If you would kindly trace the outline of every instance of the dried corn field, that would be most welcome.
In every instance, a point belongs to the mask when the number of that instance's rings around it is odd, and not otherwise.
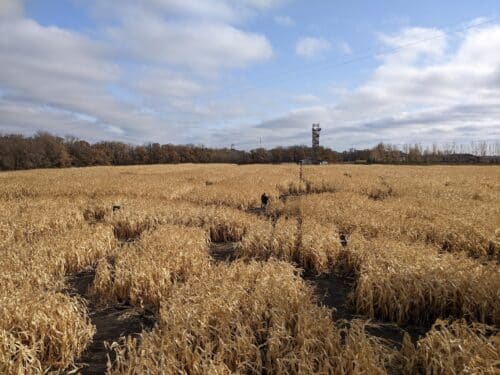
[[[80,373],[85,374],[427,374],[496,374],[500,372],[500,171],[499,167],[444,166],[417,167],[338,165],[304,167],[302,180],[297,165],[236,166],[232,165],[169,165],[136,167],[109,167],[0,173],[0,374]],[[260,196],[264,191],[271,197],[268,208],[260,208]]]

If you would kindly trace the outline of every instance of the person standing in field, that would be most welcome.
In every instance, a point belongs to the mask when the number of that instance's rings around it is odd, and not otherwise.
[[[261,195],[261,208],[267,208],[269,202],[269,198],[265,192]]]

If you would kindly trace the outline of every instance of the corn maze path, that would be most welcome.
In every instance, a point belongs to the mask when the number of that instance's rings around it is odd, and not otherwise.
[[[91,343],[79,361],[82,368],[80,373],[84,375],[94,375],[106,373],[108,356],[112,354],[105,346],[105,342],[111,343],[129,335],[136,336],[144,330],[150,330],[154,326],[155,320],[154,313],[131,305],[125,301],[111,305],[100,306],[89,296],[88,291],[93,282],[95,275],[95,269],[69,277],[70,294],[79,295],[87,301],[91,320],[96,328],[96,332]],[[349,297],[355,286],[356,281],[354,276],[337,274],[319,275],[304,271],[301,276],[313,288],[317,303],[332,309],[332,319],[339,328],[349,327],[353,319],[366,319],[366,316],[358,315],[349,303]],[[413,325],[399,326],[391,322],[373,320],[365,326],[368,334],[382,339],[384,344],[399,349],[402,345],[404,334],[408,333],[414,343],[429,330],[431,326],[417,326]],[[237,260],[237,242],[211,242],[209,249],[209,253],[213,261],[217,263],[224,262],[229,263]],[[255,207],[245,211],[260,217],[266,216],[274,222],[277,218],[268,216],[265,208]],[[285,202],[292,199],[301,199],[302,195],[314,194],[306,192],[295,194],[284,194],[278,198]],[[299,225],[299,232],[302,232],[300,227],[302,217],[298,217]]]
[[[83,375],[90,375],[105,374],[107,366],[109,352],[106,348],[104,342],[112,343],[119,340],[120,336],[137,335],[144,330],[150,330],[153,326],[155,322],[154,313],[131,305],[125,302],[111,305],[99,305],[89,296],[88,291],[94,280],[95,274],[95,270],[90,270],[69,277],[68,282],[70,287],[69,294],[77,295],[83,298],[87,303],[90,318],[92,323],[96,328],[96,332],[90,344],[80,359],[78,364],[82,367],[79,373]]]
[[[332,274],[326,275],[315,275],[311,273],[305,272],[301,275],[305,281],[313,287],[317,303],[333,309],[332,318],[339,327],[345,327],[350,325],[350,321],[354,319],[364,319],[364,316],[357,315],[348,302],[349,296],[354,287],[355,279],[350,276],[344,276]],[[421,326],[411,325],[399,326],[393,323],[389,322],[375,320],[366,326],[367,334],[383,339],[387,345],[398,349],[401,348],[405,332],[409,334],[414,343],[429,330],[431,326]],[[215,262],[231,262],[237,259],[235,252],[237,243],[233,242],[224,242],[220,243],[212,243],[209,250],[212,258]]]
[[[358,315],[349,303],[349,297],[355,286],[356,281],[354,276],[348,275],[338,275],[333,273],[326,275],[317,275],[306,271],[301,275],[308,284],[312,285],[316,298],[317,304],[333,309],[332,318],[340,328],[348,326],[353,319],[366,319],[366,316]],[[381,338],[386,345],[400,349],[402,345],[405,332],[409,335],[412,341],[416,343],[421,336],[422,338],[431,327],[430,325],[412,325],[408,324],[403,326],[398,325],[392,322],[377,320],[373,320],[366,326],[367,334]],[[237,243],[231,242],[212,243],[210,247],[210,254],[215,262],[231,262],[237,259],[236,250]],[[302,196],[314,193],[303,192],[296,194],[283,194],[278,198],[285,202],[291,199],[300,199]],[[254,214],[260,217],[267,215],[264,208],[257,207],[247,209],[246,212]]]

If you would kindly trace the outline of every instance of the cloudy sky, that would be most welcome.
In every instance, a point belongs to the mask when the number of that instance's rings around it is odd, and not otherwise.
[[[408,143],[500,141],[500,3],[496,0],[472,1],[438,0],[403,1],[257,0],[0,0],[0,133],[20,133],[29,135],[41,129],[60,135],[71,135],[91,141],[116,140],[131,142],[190,143],[224,147],[234,144],[241,149],[282,145],[309,144],[311,123],[318,122],[323,126],[321,144],[338,150],[372,145],[380,141],[396,144]]]

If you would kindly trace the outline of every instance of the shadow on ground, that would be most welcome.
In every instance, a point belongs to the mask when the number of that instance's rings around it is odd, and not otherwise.
[[[236,252],[237,242],[222,242],[218,243],[212,242],[209,248],[209,253],[213,261],[217,262],[227,262],[229,263],[237,259]]]

